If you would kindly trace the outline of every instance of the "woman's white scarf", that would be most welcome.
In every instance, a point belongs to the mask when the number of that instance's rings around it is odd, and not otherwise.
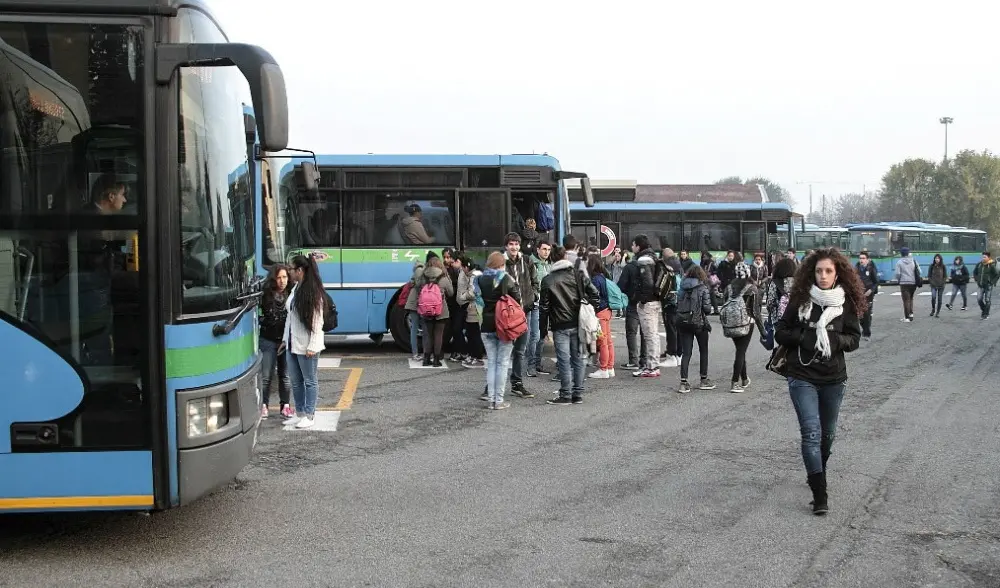
[[[832,353],[827,327],[834,319],[842,315],[845,296],[843,288],[839,286],[824,291],[814,284],[810,291],[810,302],[805,303],[799,310],[799,318],[806,324],[811,317],[814,303],[824,309],[815,326],[816,336],[815,350],[820,352],[823,358],[830,358]]]

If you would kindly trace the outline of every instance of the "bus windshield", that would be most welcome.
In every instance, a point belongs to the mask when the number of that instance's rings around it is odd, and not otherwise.
[[[868,251],[871,256],[876,257],[886,257],[891,255],[890,240],[888,231],[851,231],[849,239],[848,248],[849,252],[854,255],[858,255],[862,251]]]
[[[0,316],[22,333],[41,341],[87,376],[89,391],[82,403],[59,388],[45,398],[22,398],[16,389],[8,400],[13,407],[31,403],[34,408],[17,413],[22,421],[46,420],[61,414],[59,445],[81,447],[140,447],[147,444],[148,434],[140,389],[145,327],[139,284],[139,211],[144,205],[144,190],[140,177],[144,159],[145,114],[144,31],[139,26],[0,22],[0,294]],[[97,414],[115,413],[115,427],[105,427]]]

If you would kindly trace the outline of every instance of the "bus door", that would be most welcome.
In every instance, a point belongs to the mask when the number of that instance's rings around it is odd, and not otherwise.
[[[571,234],[577,238],[578,243],[587,247],[593,246],[597,247],[601,247],[601,223],[598,221],[571,221]]]
[[[484,267],[486,259],[490,252],[504,249],[504,238],[511,225],[511,191],[507,189],[457,189],[457,200],[458,234],[456,240],[460,250],[467,252],[478,263]]]

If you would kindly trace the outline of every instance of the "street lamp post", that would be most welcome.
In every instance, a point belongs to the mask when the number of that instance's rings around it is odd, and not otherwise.
[[[954,122],[952,117],[941,117],[939,120],[940,123],[944,125],[945,130],[944,159],[947,163],[948,151],[948,125]]]

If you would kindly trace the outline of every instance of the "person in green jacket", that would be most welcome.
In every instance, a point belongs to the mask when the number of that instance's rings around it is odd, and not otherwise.
[[[981,319],[984,320],[988,319],[990,310],[992,291],[1000,277],[1000,270],[998,270],[996,262],[989,251],[982,253],[982,259],[975,267],[973,276],[979,288],[978,303],[982,312]]]

